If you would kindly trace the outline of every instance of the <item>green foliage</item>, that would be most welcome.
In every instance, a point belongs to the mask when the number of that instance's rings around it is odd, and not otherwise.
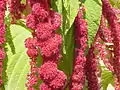
[[[52,6],[54,10],[59,12],[62,16],[62,25],[60,29],[61,31],[61,33],[63,37],[63,50],[62,48],[63,55],[63,59],[61,61],[60,65],[60,69],[62,69],[69,77],[72,71],[72,63],[73,59],[74,47],[74,30],[73,23],[76,16],[79,8],[79,3],[81,3],[77,0],[52,0]]]
[[[84,4],[86,9],[86,13],[85,18],[87,19],[88,23],[88,36],[89,38],[88,43],[89,47],[91,43],[92,43],[96,33],[97,32],[100,20],[101,12],[101,4],[100,0],[85,0],[83,4]]]
[[[84,5],[86,9],[85,16],[86,21],[87,19],[88,25],[88,38],[89,36],[88,45],[90,46],[98,29],[99,24],[100,20],[101,12],[101,4],[100,0],[51,0],[51,5],[54,10],[58,12],[62,15],[62,24],[60,29],[60,33],[62,34],[63,39],[63,43],[61,52],[63,57],[59,65],[59,68],[65,72],[68,76],[68,80],[72,72],[73,61],[74,55],[74,20],[76,16],[80,5],[81,5],[80,1],[82,1],[82,5]],[[25,21],[21,20],[17,20],[17,25],[12,25],[11,26],[10,21],[8,16],[5,21],[6,21],[7,27],[7,42],[6,46],[7,50],[7,57],[4,61],[4,74],[3,72],[4,86],[5,90],[26,90],[25,84],[26,80],[27,73],[29,72],[29,67],[30,69],[29,63],[29,59],[27,55],[26,54],[26,50],[24,46],[24,41],[27,37],[31,36],[31,30],[26,27],[25,25]],[[113,80],[112,73],[106,70],[103,70],[102,75],[102,86],[103,90],[106,90],[110,82],[111,83],[113,84]],[[43,62],[39,61],[39,65]],[[23,1],[24,4],[25,2],[25,0],[21,0]]]
[[[24,46],[24,40],[28,37],[30,36],[30,32],[29,32],[24,28],[20,27],[22,26],[15,25],[11,25],[10,30],[11,30],[12,38],[14,39],[12,39],[15,46],[15,49],[16,53],[14,54],[10,48],[10,46],[8,43],[7,46],[6,46],[8,50],[7,53],[8,56],[4,62],[4,63],[6,66],[6,68],[3,78],[5,82],[4,84],[5,88],[5,90],[26,90],[25,84],[26,80],[26,77],[29,70],[29,60],[27,55],[26,54],[26,50]]]
[[[114,83],[112,72],[108,71],[110,70],[105,70],[103,71],[102,72],[102,81],[101,82],[102,86],[102,90],[107,90],[109,84],[113,85]]]

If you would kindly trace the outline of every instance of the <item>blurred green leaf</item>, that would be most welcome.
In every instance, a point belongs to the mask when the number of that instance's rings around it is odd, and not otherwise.
[[[30,36],[30,32],[29,32],[24,28],[20,26],[16,25],[11,25],[10,29],[11,31],[12,36],[14,45],[15,45],[15,49],[16,53],[14,55],[12,52],[10,48],[10,46],[11,45],[7,44],[8,51],[7,52],[8,57],[7,58],[4,62],[4,63],[6,66],[6,67],[5,73],[3,77],[5,84],[4,82],[5,90],[26,90],[25,84],[26,80],[26,77],[29,70],[29,60],[27,55],[26,54],[26,50],[24,46],[24,40],[28,37]]]
[[[63,54],[63,59],[61,61],[60,65],[60,69],[62,69],[66,74],[70,76],[70,75],[72,71],[72,64],[74,52],[74,36],[73,31],[74,33],[74,28],[73,24],[74,20],[77,15],[78,10],[79,8],[79,4],[80,4],[79,0],[52,0],[51,5],[54,10],[59,12],[62,16],[62,23],[61,28],[60,28],[63,39],[63,46],[62,50]]]
[[[101,4],[100,0],[85,0],[84,3],[86,9],[86,13],[85,18],[87,19],[88,23],[88,34],[89,38],[88,43],[90,45],[92,43],[96,33],[98,29],[100,20],[101,12]]]
[[[112,72],[108,71],[109,70],[105,70],[103,71],[102,72],[102,81],[101,82],[102,86],[102,90],[107,90],[109,84],[113,85],[114,82]]]

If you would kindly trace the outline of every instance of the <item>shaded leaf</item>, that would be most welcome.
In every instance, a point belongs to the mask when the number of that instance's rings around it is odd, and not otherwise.
[[[104,70],[102,73],[102,81],[101,82],[102,86],[102,90],[107,90],[109,84],[113,85],[114,82],[112,72],[108,71],[109,70]]]
[[[100,0],[85,0],[84,3],[86,9],[86,13],[85,18],[87,19],[88,23],[88,34],[89,38],[88,42],[89,46],[92,42],[98,29],[100,20],[101,12],[101,4]]]
[[[10,48],[10,46],[8,43],[7,46],[8,50],[7,55],[8,55],[8,59],[6,63],[7,67],[6,66],[6,70],[5,72],[7,77],[5,77],[3,76],[5,83],[4,82],[5,88],[5,90],[26,90],[25,84],[26,80],[26,77],[29,70],[29,60],[26,54],[26,50],[24,46],[24,41],[28,36],[29,38],[30,34],[26,29],[21,27],[22,26],[15,25],[11,25],[11,27],[10,28],[13,39],[13,42],[15,46],[16,53],[14,55],[12,52]]]

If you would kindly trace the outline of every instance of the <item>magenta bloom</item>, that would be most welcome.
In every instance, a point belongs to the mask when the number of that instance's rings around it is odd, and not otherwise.
[[[50,15],[49,19],[53,29],[54,30],[60,29],[59,28],[61,25],[61,15],[58,13],[54,11],[50,10],[49,13],[50,11]]]
[[[48,23],[39,23],[37,27],[36,32],[37,38],[41,40],[41,39],[44,40],[42,39],[47,39],[51,37],[53,32],[51,25]]]
[[[5,54],[4,48],[0,48],[0,60],[1,60],[5,59],[6,53]]]
[[[6,5],[6,0],[1,0],[0,3],[0,61],[1,59],[0,64],[0,85],[3,83],[2,78],[2,72],[3,68],[2,70],[3,66],[3,61],[5,58],[6,54],[4,50],[4,47],[2,46],[5,42],[6,41],[5,36],[6,32],[5,31],[6,28],[4,22],[5,15]]]
[[[44,83],[40,85],[40,90],[60,90],[64,89],[64,86],[67,78],[65,74],[57,69],[57,65],[60,58],[62,57],[60,53],[60,49],[62,42],[62,36],[58,34],[56,34],[55,30],[59,28],[61,24],[61,15],[56,12],[49,10],[50,2],[49,0],[39,0],[41,1],[34,0],[36,1],[29,0],[28,3],[29,4],[31,4],[32,8],[32,12],[31,14],[27,16],[27,24],[26,22],[27,27],[28,27],[33,30],[32,35],[33,35],[33,39],[31,38],[26,39],[25,44],[26,48],[28,48],[27,55],[31,58],[32,62],[36,62],[36,57],[37,57],[39,53],[38,51],[40,51],[41,57],[42,55],[43,63],[39,68],[38,73],[35,68],[34,69],[32,64],[31,63],[31,72],[36,76],[35,71],[39,77],[43,82]],[[33,87],[33,85],[31,87],[27,85],[28,89],[32,87]],[[29,80],[28,83],[31,81],[28,79]],[[34,72],[32,72],[33,69]],[[34,65],[36,66],[35,63]]]
[[[59,52],[60,51],[59,48],[61,46],[62,42],[62,37],[60,35],[56,34],[54,34],[56,35],[45,42],[47,42],[47,46],[46,44],[45,46],[41,47],[41,55],[48,57],[49,57]]]
[[[42,20],[43,20],[48,17],[48,13],[49,14],[47,10],[46,11],[44,7],[41,7],[43,6],[39,3],[37,3],[33,5],[32,9],[32,13],[38,17]]]
[[[56,77],[58,71],[57,70],[57,64],[50,62],[46,62],[48,63],[45,63],[40,67],[39,72],[40,77],[43,81],[48,82],[48,83]]]
[[[37,42],[36,38],[28,38],[25,40],[25,44],[26,48],[36,49],[37,45],[36,47],[37,43]]]
[[[114,45],[113,48],[114,48],[113,53],[114,53],[113,62],[113,66],[114,72],[117,77],[119,84],[120,82],[120,25],[119,20],[118,13],[120,13],[120,10],[118,10],[115,8],[113,8],[109,1],[110,0],[102,0],[103,6],[103,10],[102,8],[103,12],[102,10],[104,16],[107,20],[109,25],[109,27],[111,31],[111,37],[114,39],[112,41]]]
[[[50,88],[49,87],[47,84],[43,83],[44,84],[41,84],[39,88],[41,89],[39,90],[53,90]]]
[[[23,10],[23,5],[21,4],[21,0],[10,0],[8,1],[10,13],[12,18],[12,22],[13,24],[16,19],[20,19],[21,17],[21,13]]]
[[[27,27],[33,30],[37,29],[36,28],[36,24],[38,24],[38,20],[37,20],[35,15],[30,14],[27,16],[26,25]]]
[[[83,87],[85,83],[85,69],[86,59],[84,55],[84,54],[87,44],[86,45],[87,39],[87,24],[85,20],[83,18],[83,9],[82,7],[79,11],[77,16],[75,20],[75,45],[76,43],[75,50],[75,55],[73,71],[72,75],[71,80],[70,90],[83,90]]]
[[[36,49],[29,49],[28,48],[27,53],[30,58],[36,58],[38,55],[38,50]]]
[[[50,87],[54,88],[51,90],[58,90],[56,89],[60,90],[58,89],[63,90],[64,88],[64,86],[67,78],[65,74],[63,73],[65,72],[59,71],[58,72],[58,73],[56,77],[50,82]]]

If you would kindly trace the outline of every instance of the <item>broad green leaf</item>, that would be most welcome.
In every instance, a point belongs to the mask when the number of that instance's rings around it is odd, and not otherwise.
[[[62,14],[62,0],[51,0],[51,5],[53,9],[54,10],[59,13]]]
[[[66,54],[63,53],[63,58],[61,62],[60,67],[67,75],[70,76],[72,72],[73,59],[74,53],[74,34],[73,33],[74,27],[72,26],[67,34],[64,38],[65,42],[65,46]],[[69,78],[69,77],[68,77],[68,78]]]
[[[113,85],[114,82],[112,72],[108,71],[109,70],[105,70],[103,71],[102,72],[102,81],[101,82],[102,86],[102,90],[107,90],[109,84]]]
[[[63,58],[60,65],[60,69],[62,69],[66,74],[70,76],[70,75],[72,71],[72,63],[73,59],[74,45],[74,40],[73,29],[74,31],[73,25],[72,27],[75,18],[77,14],[79,7],[79,1],[77,0],[72,1],[74,0],[53,0],[52,5],[54,10],[57,11],[62,14],[62,20],[61,33],[63,37],[63,50],[62,48],[63,52]]]
[[[31,36],[29,31],[28,31],[24,28],[20,26],[16,25],[11,25],[11,27],[10,28],[13,40],[13,44],[15,45],[15,52],[16,50],[15,54],[13,54],[8,43],[7,45],[8,46],[6,46],[8,50],[7,53],[7,58],[4,62],[4,65],[6,65],[5,72],[3,78],[5,82],[5,84],[4,82],[5,90],[26,90],[25,84],[26,80],[26,77],[29,70],[29,59],[26,54],[26,50],[24,46],[24,41],[27,37]]]
[[[85,18],[87,19],[88,23],[88,29],[89,39],[88,44],[90,45],[91,44],[98,29],[99,24],[100,20],[101,12],[101,4],[100,0],[84,0],[84,4],[86,9],[86,13]]]
[[[79,0],[52,0],[52,6],[53,10],[57,11],[58,12],[62,15],[62,23],[61,28],[60,28],[63,39],[63,46],[62,50],[63,54],[61,55],[63,55],[63,59],[61,61],[60,65],[60,69],[62,69],[66,74],[70,76],[70,75],[72,71],[72,65],[74,49],[74,39],[73,30],[74,30],[73,26],[74,20],[77,15],[78,10],[79,8],[79,4],[80,4]]]

